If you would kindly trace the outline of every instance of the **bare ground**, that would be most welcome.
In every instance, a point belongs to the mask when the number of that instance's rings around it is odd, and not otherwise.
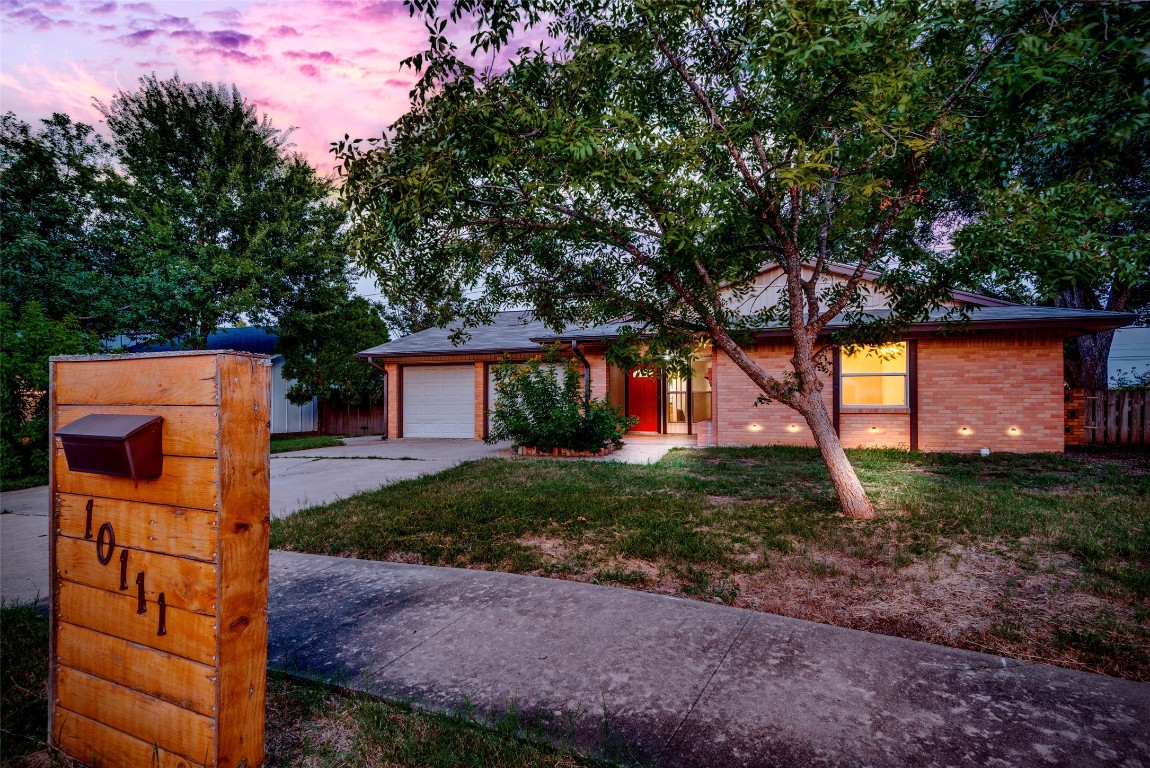
[[[679,573],[668,564],[634,559],[614,559],[586,564],[593,547],[557,538],[525,537],[516,541],[536,549],[554,564],[533,574],[624,586],[657,593],[730,604],[737,607],[916,640],[1140,680],[1150,680],[1150,635],[1138,619],[1138,606],[1091,592],[1085,577],[1066,555],[1038,555],[1023,568],[1018,558],[1007,558],[981,547],[953,546],[938,556],[897,569],[886,564],[806,547],[800,552],[743,555],[743,572],[718,571]],[[1105,653],[1091,653],[1091,648],[1105,646]]]

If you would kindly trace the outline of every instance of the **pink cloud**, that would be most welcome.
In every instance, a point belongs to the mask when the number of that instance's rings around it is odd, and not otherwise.
[[[188,29],[194,27],[190,19],[186,17],[179,17],[167,15],[156,22],[159,26],[166,27],[176,27],[182,29]]]
[[[248,45],[253,41],[253,36],[232,30],[216,30],[208,33],[207,38],[214,44],[221,47],[234,49]]]
[[[316,66],[311,64],[305,64],[297,68],[299,72],[307,77],[316,78],[320,78],[320,72]]]
[[[127,3],[122,7],[126,10],[131,12],[155,15],[157,12],[155,8],[151,3],[145,2],[139,2],[135,3]]]
[[[131,46],[138,46],[144,44],[156,35],[161,33],[161,30],[153,28],[142,29],[120,37],[119,40],[125,44]]]
[[[339,61],[333,54],[328,51],[315,52],[301,51],[286,51],[282,54],[287,58],[299,60],[318,61],[326,63],[334,64]]]
[[[187,30],[179,30],[169,33],[169,37],[176,40],[191,43],[198,43],[203,41],[206,37],[205,33],[195,30],[189,29]]]
[[[99,14],[106,14],[115,12],[119,5],[115,2],[106,2],[88,9],[88,13]]]
[[[275,27],[271,28],[266,31],[267,36],[275,38],[299,37],[300,33],[293,27],[286,25],[280,25]]]
[[[238,50],[230,48],[208,47],[196,49],[192,52],[195,56],[202,57],[215,57],[237,63],[251,66],[260,64],[269,60],[268,56],[253,56]]]
[[[6,13],[7,18],[24,24],[36,30],[46,30],[58,27],[68,28],[74,25],[70,20],[61,20],[50,17],[37,8],[28,6]]]

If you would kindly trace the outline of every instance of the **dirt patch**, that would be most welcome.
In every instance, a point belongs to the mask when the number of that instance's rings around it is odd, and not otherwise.
[[[517,543],[536,550],[556,560],[564,559],[573,551],[571,542],[558,538],[539,536],[525,536],[515,539]]]

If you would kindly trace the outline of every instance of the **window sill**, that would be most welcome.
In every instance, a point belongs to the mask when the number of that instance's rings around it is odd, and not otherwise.
[[[905,415],[910,415],[910,408],[907,406],[844,406],[841,406],[841,415],[852,415],[857,414],[861,415],[870,414]]]

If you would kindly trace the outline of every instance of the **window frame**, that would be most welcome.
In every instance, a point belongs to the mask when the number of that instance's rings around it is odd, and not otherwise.
[[[896,412],[910,409],[910,375],[911,365],[910,356],[911,352],[909,343],[906,339],[896,342],[903,346],[903,352],[905,364],[903,373],[846,373],[843,361],[846,345],[840,346],[837,351],[837,379],[835,383],[837,392],[836,398],[841,409],[850,410],[859,410],[882,409]],[[895,405],[879,404],[847,404],[844,400],[845,389],[843,385],[843,379],[848,377],[852,378],[899,377],[903,378],[903,403]],[[874,348],[880,345],[853,345],[857,349],[864,350]]]

